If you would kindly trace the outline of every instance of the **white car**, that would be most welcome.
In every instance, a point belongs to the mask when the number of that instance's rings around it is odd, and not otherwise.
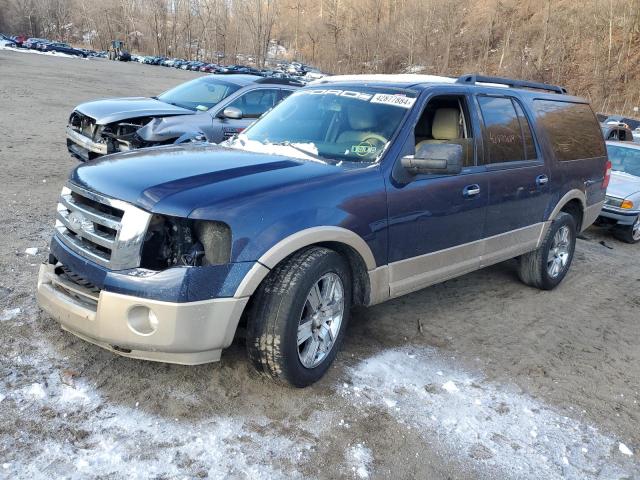
[[[640,241],[640,144],[629,142],[621,142],[607,141],[608,156],[612,166],[612,170],[609,184],[607,188],[606,199],[599,218],[599,224],[613,225],[613,234],[619,239],[628,243],[636,243]]]

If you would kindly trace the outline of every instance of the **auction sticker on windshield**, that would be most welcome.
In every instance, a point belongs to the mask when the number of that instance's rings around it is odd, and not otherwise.
[[[370,102],[375,103],[397,106],[404,108],[411,108],[415,102],[415,98],[405,96],[405,95],[390,94],[386,94],[377,93],[373,97]]]

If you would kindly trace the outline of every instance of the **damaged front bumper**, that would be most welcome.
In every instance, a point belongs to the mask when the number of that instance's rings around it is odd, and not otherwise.
[[[191,365],[220,360],[221,351],[232,343],[236,329],[247,302],[249,298],[219,298],[190,302],[167,302],[95,289],[73,281],[61,274],[53,264],[43,264],[40,269],[38,281],[37,298],[40,307],[61,323],[62,328],[85,340],[123,356],[154,361]]]
[[[99,143],[68,126],[66,131],[67,141],[67,146],[70,153],[81,160],[85,161],[93,159],[97,156],[106,155],[108,153],[108,145],[105,143]]]

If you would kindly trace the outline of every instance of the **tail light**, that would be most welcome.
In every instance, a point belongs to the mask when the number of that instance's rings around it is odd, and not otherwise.
[[[608,187],[610,179],[612,169],[612,165],[611,161],[607,160],[605,166],[605,173],[602,185],[602,188],[605,189]]]

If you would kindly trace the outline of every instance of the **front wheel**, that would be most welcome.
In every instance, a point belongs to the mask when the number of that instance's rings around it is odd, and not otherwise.
[[[576,222],[570,214],[561,212],[551,224],[539,248],[518,258],[519,266],[518,273],[522,282],[530,286],[545,290],[550,290],[556,287],[565,277],[571,264],[575,250],[576,236]]]
[[[640,216],[637,216],[633,224],[629,226],[618,226],[614,227],[613,233],[616,238],[627,243],[633,244],[640,241]]]
[[[305,387],[319,380],[329,368],[339,350],[348,321],[351,304],[351,276],[348,264],[338,252],[322,247],[312,247],[293,254],[277,266],[262,283],[252,300],[247,327],[247,348],[250,359],[257,370],[274,379],[298,387]]]

